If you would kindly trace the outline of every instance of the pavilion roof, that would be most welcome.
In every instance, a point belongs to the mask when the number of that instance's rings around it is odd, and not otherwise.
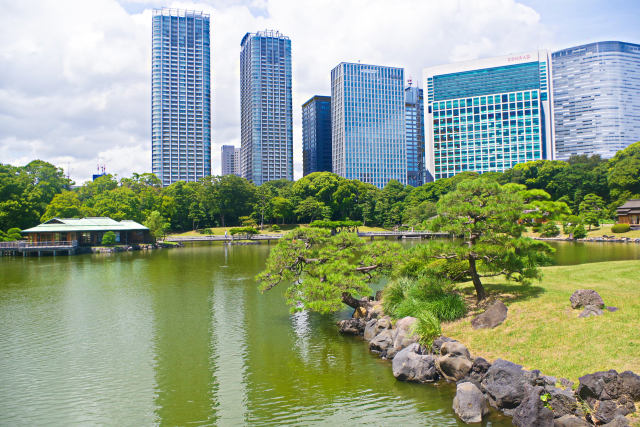
[[[32,228],[21,231],[25,233],[56,232],[66,232],[105,231],[117,231],[148,230],[148,228],[132,220],[127,220],[117,221],[107,217],[89,217],[85,218],[54,218],[44,223]]]

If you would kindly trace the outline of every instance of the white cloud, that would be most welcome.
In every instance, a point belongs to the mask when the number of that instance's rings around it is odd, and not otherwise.
[[[292,39],[293,71],[294,157],[296,177],[301,177],[301,104],[315,94],[330,94],[330,70],[342,60],[405,67],[407,76],[419,81],[422,67],[455,61],[530,50],[546,46],[550,38],[536,11],[513,0],[454,1],[322,0],[258,0],[238,2],[223,0],[202,3],[129,0],[68,0],[32,2],[5,2],[0,20],[0,141],[0,162],[19,164],[35,158],[56,162],[70,162],[72,177],[80,181],[89,178],[99,156],[106,162],[108,171],[124,176],[150,170],[150,69],[151,7],[165,6],[205,10],[212,15],[212,170],[219,173],[220,145],[230,143],[240,146],[239,61],[240,40],[245,33],[269,28],[279,30]],[[126,13],[133,4],[139,13]]]

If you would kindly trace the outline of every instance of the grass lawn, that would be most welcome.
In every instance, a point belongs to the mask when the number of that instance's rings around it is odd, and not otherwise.
[[[264,229],[259,234],[280,234],[301,227],[307,227],[307,224],[283,224],[285,225],[278,224],[280,231],[275,231],[271,230],[271,226],[265,224]],[[203,235],[197,231],[189,231],[182,233],[172,233],[168,236],[175,237],[200,236]],[[225,231],[238,226],[232,227],[216,227],[210,228],[213,235],[224,235]],[[362,226],[357,229],[362,232],[385,231],[385,228],[376,227]]]
[[[600,237],[604,235],[611,236],[618,238],[624,237],[633,238],[640,238],[640,230],[631,230],[625,233],[614,233],[610,230],[613,224],[602,224],[598,227],[594,227],[590,230],[588,230],[588,226],[584,226],[587,231],[587,238],[596,237]],[[539,233],[534,233],[529,227],[524,234],[530,237],[539,237]],[[562,234],[562,223],[556,223],[558,226],[561,232],[557,237],[565,238],[570,236]]]
[[[466,318],[441,325],[443,334],[459,340],[467,345],[473,356],[481,356],[490,361],[501,358],[523,365],[527,369],[540,369],[543,374],[567,378],[577,383],[578,377],[592,372],[613,369],[620,371],[631,370],[640,374],[640,261],[616,261],[568,266],[543,267],[543,279],[527,287],[507,283],[499,279],[485,280],[485,286],[491,299],[498,297],[508,306],[508,316],[504,323],[493,329],[472,330],[470,323],[471,313]],[[605,312],[601,317],[579,318],[580,309],[572,310],[569,299],[575,289],[594,289],[601,295],[606,305],[618,307],[616,312]],[[474,298],[473,287],[469,282],[458,286],[470,300]]]

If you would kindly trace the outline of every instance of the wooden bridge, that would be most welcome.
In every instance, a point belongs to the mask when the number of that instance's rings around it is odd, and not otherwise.
[[[76,252],[78,245],[77,239],[72,241],[54,241],[32,242],[21,241],[7,242],[0,242],[0,256],[7,255],[11,255],[15,256],[21,254],[23,256],[34,255],[51,254],[54,256],[61,254],[71,255]]]

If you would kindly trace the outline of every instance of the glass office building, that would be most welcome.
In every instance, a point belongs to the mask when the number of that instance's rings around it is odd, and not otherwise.
[[[427,166],[434,179],[447,178],[464,171],[474,171],[480,173],[506,170],[519,163],[542,159],[553,159],[555,150],[553,124],[551,65],[549,53],[543,50],[528,53],[464,62],[424,69],[424,83],[427,93],[425,112],[425,123],[427,135]]]
[[[352,63],[340,63],[331,71],[332,102],[331,106],[332,134],[332,162],[333,172],[348,179],[356,179],[382,188],[392,179],[407,184],[407,162],[405,132],[404,70],[400,68]]]
[[[242,175],[257,185],[273,180],[284,179],[293,180],[292,87],[291,43],[289,38],[276,31],[267,30],[254,33],[246,33],[241,42],[240,66],[241,124],[241,149]]]
[[[240,148],[236,147],[232,145],[223,145],[221,149],[221,175],[241,175],[240,170],[240,164],[239,160],[240,154]]]
[[[425,184],[425,146],[424,123],[424,110],[423,89],[410,86],[405,89],[405,107],[406,129],[407,170],[407,184],[416,187]]]
[[[302,105],[302,125],[303,147],[303,175],[307,175],[314,172],[325,171],[332,172],[331,141],[331,97],[315,95]]]
[[[153,10],[152,22],[152,171],[162,182],[165,186],[177,181],[194,181],[211,174],[210,62],[210,15],[195,11],[162,8]]]
[[[635,142],[640,141],[640,45],[615,41],[604,41],[560,50],[552,54],[555,117],[556,157],[560,160],[567,160],[570,156],[583,154],[592,155],[597,154],[605,158],[613,157],[616,152]]]

